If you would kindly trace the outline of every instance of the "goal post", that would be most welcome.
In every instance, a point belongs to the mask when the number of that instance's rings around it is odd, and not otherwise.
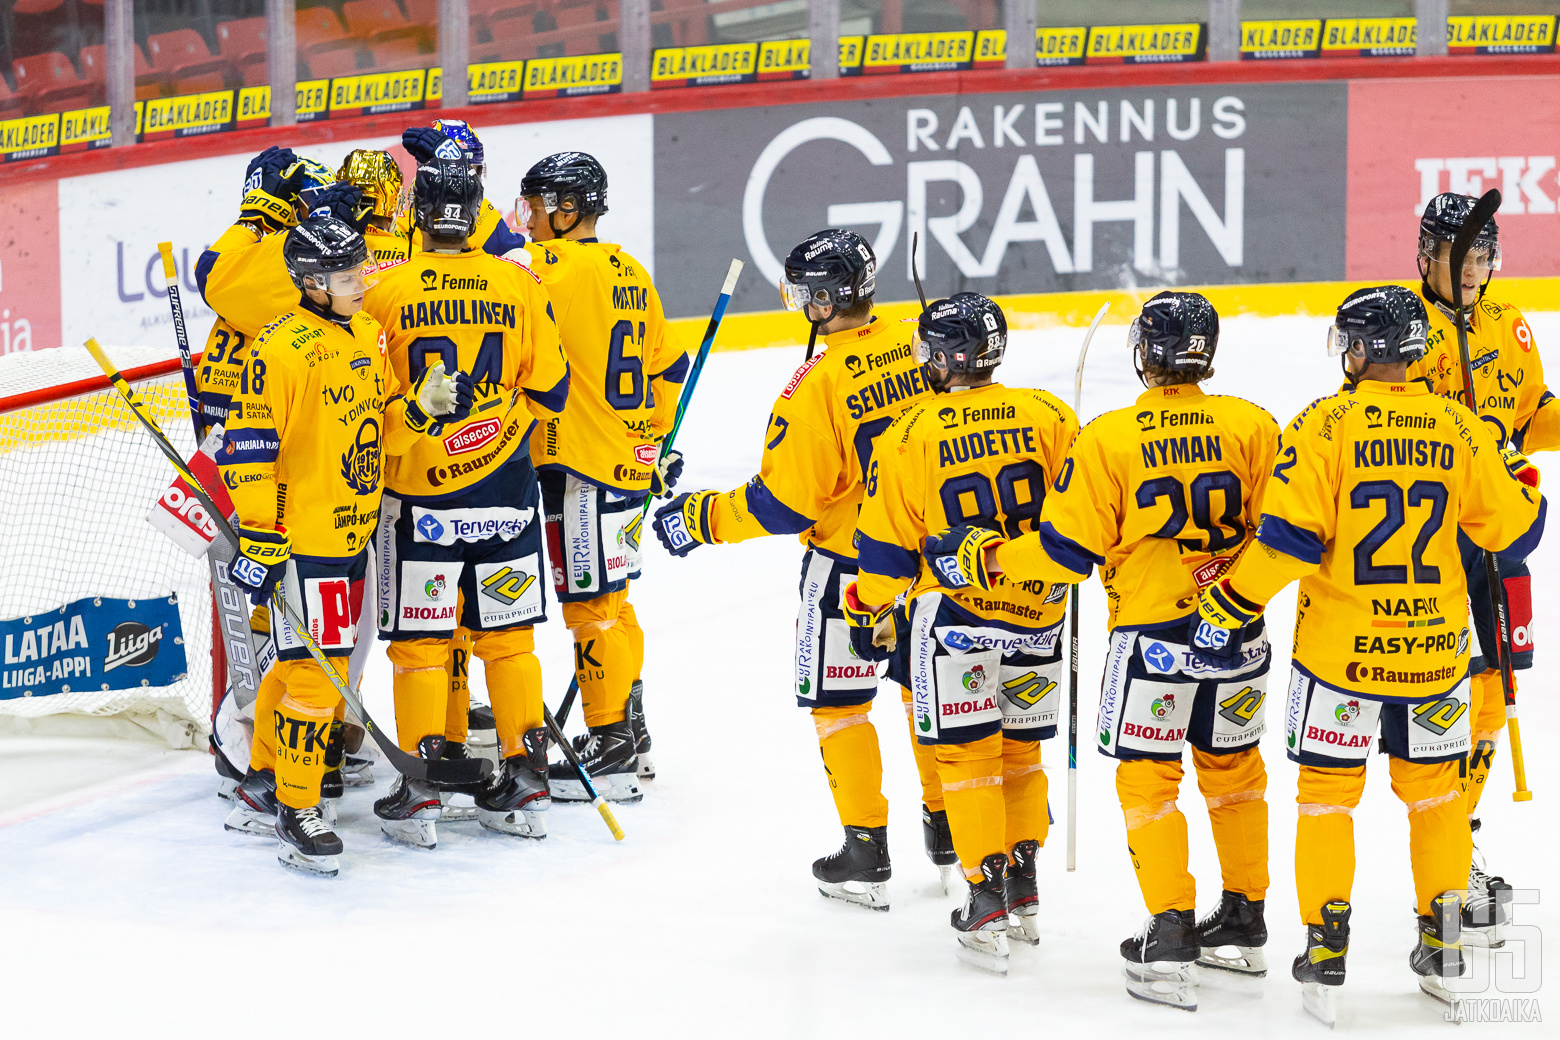
[[[174,748],[205,748],[225,666],[214,662],[214,616],[207,567],[150,525],[145,517],[175,474],[82,346],[0,355],[0,486],[6,490],[0,522],[0,732],[49,732],[51,721],[95,719],[103,731],[159,738]],[[184,456],[196,450],[179,360],[161,348],[125,347],[109,351]]]

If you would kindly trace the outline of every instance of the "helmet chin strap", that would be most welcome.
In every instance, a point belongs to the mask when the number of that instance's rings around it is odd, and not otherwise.
[[[1451,319],[1455,314],[1455,309],[1453,305],[1432,288],[1428,280],[1428,260],[1422,255],[1419,259],[1419,270],[1422,281],[1422,295]],[[1470,315],[1477,303],[1481,301],[1492,277],[1492,273],[1485,278],[1474,298],[1464,304],[1463,310]]]
[[[810,361],[814,354],[817,339],[819,335],[821,326],[834,319],[836,307],[831,303],[828,316],[820,319],[811,321],[811,329],[806,354],[804,361]]]
[[[559,239],[567,238],[568,234],[578,227],[583,218],[583,214],[576,209],[574,222],[566,229],[560,230],[555,221],[556,214],[563,212],[561,206],[556,210],[547,214],[548,224],[555,237]]]

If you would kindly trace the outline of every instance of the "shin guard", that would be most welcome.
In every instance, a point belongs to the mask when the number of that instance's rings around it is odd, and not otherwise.
[[[1267,779],[1264,763],[1259,750],[1255,748],[1227,755],[1212,755],[1193,749],[1193,760],[1200,790],[1208,808],[1212,831],[1221,867],[1223,889],[1244,895],[1251,900],[1264,900],[1269,882],[1268,859],[1268,806],[1265,799]]]
[[[1465,812],[1471,818],[1476,815],[1498,745],[1500,734],[1506,723],[1505,705],[1500,673],[1492,670],[1473,677],[1470,682],[1473,744],[1467,759]]]
[[[276,761],[275,728],[270,722],[285,692],[282,670],[274,666],[262,679],[253,708],[253,716],[256,721],[251,748],[250,767],[257,770],[274,770]]]
[[[1324,904],[1350,902],[1356,863],[1352,811],[1357,806],[1365,785],[1365,766],[1343,769],[1320,768],[1302,765],[1299,770],[1297,798],[1298,808],[1295,860],[1296,889],[1303,923],[1322,928]]]
[[[905,709],[914,759],[922,790],[922,802],[930,812],[938,812],[945,808],[942,786],[938,771],[935,745],[923,745],[916,739],[910,689],[901,687],[903,705]]]
[[[589,727],[595,728],[623,721],[626,716],[627,701],[643,657],[643,636],[632,613],[625,612],[627,589],[587,601],[562,604],[563,617],[575,640],[576,675],[584,718]]]
[[[320,797],[320,782],[326,768],[325,758],[338,695],[333,685],[314,660],[278,662],[274,669],[280,673],[286,691],[272,713],[272,734],[275,740],[277,796],[279,802],[295,809],[303,809],[318,804]],[[344,678],[346,658],[330,658],[332,664]]]
[[[528,752],[522,737],[528,732],[544,726],[541,667],[534,653],[534,630],[528,627],[476,634],[474,655],[483,662],[486,681],[496,725],[501,759]]]
[[[468,735],[470,701],[469,674],[473,642],[472,633],[464,628],[457,628],[449,647],[449,658],[446,667],[448,679],[448,696],[443,734],[447,742],[466,743]]]
[[[1016,741],[1003,737],[1002,742],[1002,791],[1005,810],[1005,829],[1004,850],[1010,852],[1019,841],[1033,840],[1043,847],[1048,836],[1049,825],[1048,798],[1048,779],[1041,766],[1041,746],[1039,741]]]
[[[1422,916],[1432,913],[1432,902],[1447,891],[1466,889],[1471,865],[1472,844],[1471,833],[1459,796],[1458,762],[1418,763],[1393,757],[1390,762],[1393,791],[1407,806],[1410,838],[1410,856],[1415,887],[1417,913]]]
[[[982,878],[982,862],[991,855],[1006,856],[1007,823],[1003,792],[1003,737],[998,733],[969,744],[940,744],[934,746],[944,800],[955,848],[966,877],[976,881]]]
[[[449,642],[439,639],[393,640],[387,653],[394,667],[393,687],[398,747],[410,754],[416,754],[419,741],[426,736],[443,736],[449,697],[449,676],[446,670],[449,656]]]
[[[855,705],[812,708],[821,754],[841,823],[848,827],[873,828],[886,826],[888,805],[881,792],[882,764],[876,731],[867,714],[870,703]]]
[[[1137,878],[1149,913],[1156,915],[1167,910],[1183,911],[1195,908],[1195,882],[1188,869],[1189,854],[1186,819],[1177,807],[1176,798],[1184,770],[1180,761],[1134,759],[1119,762],[1116,777],[1119,800],[1124,814],[1129,849]]]

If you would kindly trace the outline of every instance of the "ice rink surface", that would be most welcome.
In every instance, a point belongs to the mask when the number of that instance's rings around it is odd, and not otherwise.
[[[1271,810],[1270,977],[1247,985],[1222,984],[1207,971],[1196,1015],[1132,1001],[1123,990],[1117,946],[1145,916],[1129,859],[1109,761],[1082,749],[1078,872],[1065,872],[1065,738],[1044,745],[1057,824],[1039,859],[1045,940],[1037,949],[1013,943],[1010,976],[1000,980],[957,964],[947,916],[963,895],[944,896],[922,851],[917,786],[898,691],[886,683],[873,714],[883,749],[894,868],[891,912],[880,915],[819,897],[809,864],[841,839],[808,714],[795,706],[789,678],[800,547],[777,537],[670,558],[653,541],[633,597],[647,638],[646,703],[659,773],[641,804],[617,808],[628,839],[616,844],[589,807],[554,805],[543,843],[492,835],[471,824],[441,824],[437,851],[419,852],[381,839],[370,807],[390,776],[342,800],[343,874],[329,881],[283,870],[269,842],[227,834],[208,756],[35,739],[0,742],[0,977],[6,1036],[271,1037],[324,1030],[333,1036],[529,1035],[923,1037],[955,1035],[1317,1037],[1325,1030],[1303,1014],[1287,963],[1304,945],[1293,890],[1295,768],[1284,758],[1281,719],[1295,593],[1283,592],[1268,610],[1275,654],[1265,741]],[[1560,715],[1548,633],[1560,631],[1548,595],[1560,586],[1560,533],[1534,554],[1538,668],[1523,674],[1521,705],[1533,802],[1513,804],[1511,760],[1503,744],[1482,807],[1482,846],[1495,872],[1545,898],[1516,912],[1532,943],[1472,956],[1475,970],[1498,976],[1480,998],[1538,998],[1543,1012],[1560,1020],[1540,979],[1540,934],[1560,938],[1560,893],[1549,895],[1560,845],[1553,828],[1560,778],[1553,751]],[[1356,821],[1359,859],[1348,982],[1340,998],[1339,1034],[1393,1038],[1449,1028],[1406,965],[1414,934],[1405,815],[1377,758]],[[769,404],[803,357],[799,348],[713,354],[684,430],[685,488],[737,486],[756,470]],[[1255,399],[1283,422],[1340,383],[1321,317],[1226,320],[1210,390]],[[1042,386],[1069,400],[1081,329],[1018,331],[999,375],[1007,384]],[[1120,323],[1097,335],[1085,379],[1084,418],[1131,403],[1139,392]],[[1215,906],[1221,886],[1205,813],[1191,775],[1182,786],[1202,914]],[[1104,593],[1093,581],[1084,588],[1082,732],[1089,732],[1104,646]],[[537,640],[553,705],[568,682],[572,651],[554,607]],[[364,682],[365,702],[384,726],[393,725],[389,663],[379,654]],[[1528,315],[1541,349],[1560,346],[1560,314]],[[1513,1028],[1544,1036],[1545,1026],[1462,1025],[1463,1036]]]

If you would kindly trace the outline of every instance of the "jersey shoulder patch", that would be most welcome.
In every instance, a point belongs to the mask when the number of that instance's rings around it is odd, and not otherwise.
[[[395,268],[410,263],[410,257],[403,257],[403,258],[381,262],[378,267],[379,272],[383,273],[391,270]]]
[[[541,280],[538,275],[527,266],[517,261],[504,256],[495,256],[494,258],[500,262],[508,264],[522,271],[533,280],[536,284],[541,285]]]
[[[805,377],[828,356],[827,350],[816,354],[797,369],[779,396],[783,399],[789,400],[800,386]]]

